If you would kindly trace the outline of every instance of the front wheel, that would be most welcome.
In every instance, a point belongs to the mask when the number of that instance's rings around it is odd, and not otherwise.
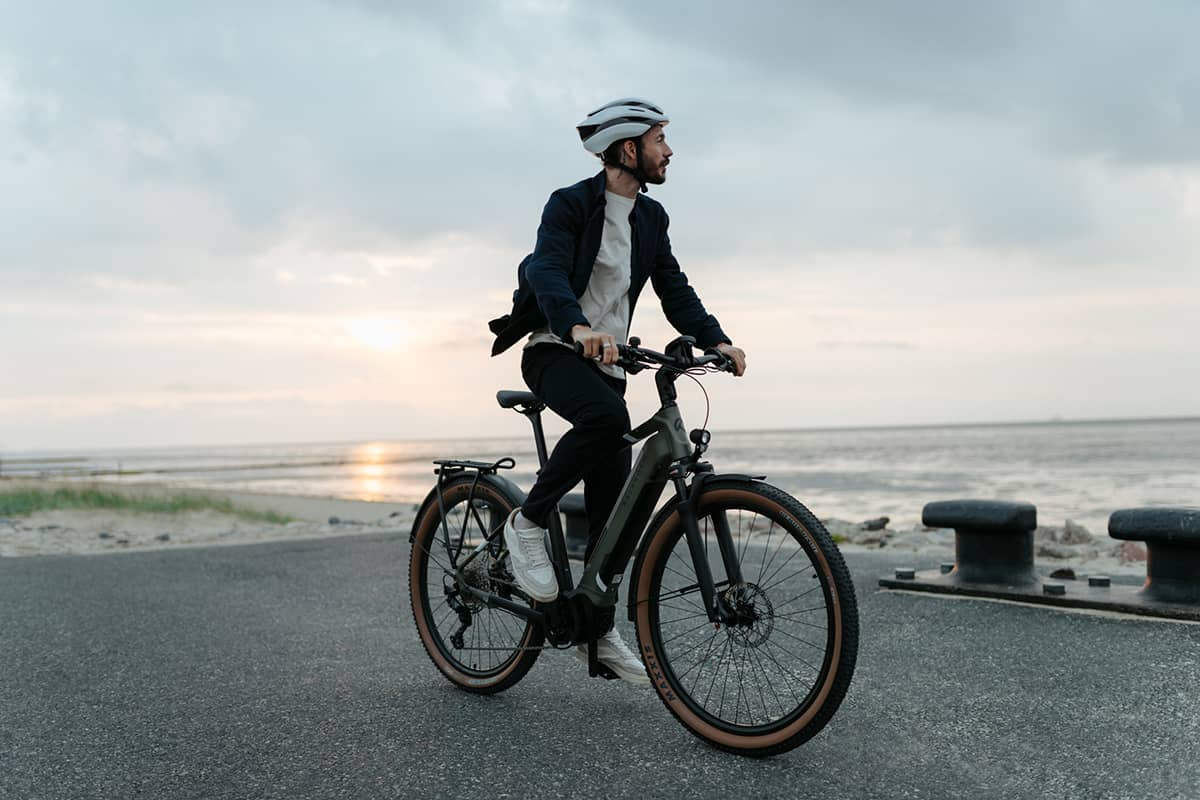
[[[648,671],[662,702],[685,727],[718,748],[750,756],[767,756],[790,750],[813,736],[827,724],[848,690],[856,661],[858,632],[856,601],[850,575],[835,544],[822,524],[795,498],[767,484],[739,479],[715,480],[705,487],[697,501],[697,519],[717,591],[739,616],[735,624],[715,625],[707,617],[681,517],[675,507],[668,506],[652,524],[640,554],[634,586],[638,643]],[[742,584],[728,581],[715,534],[722,516],[728,525],[740,564]]]

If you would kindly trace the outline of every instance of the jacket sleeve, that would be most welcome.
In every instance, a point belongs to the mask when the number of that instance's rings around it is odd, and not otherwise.
[[[569,334],[572,327],[578,324],[589,325],[570,284],[570,276],[575,258],[577,244],[584,221],[561,191],[556,191],[546,203],[538,230],[535,250],[525,268],[525,275],[534,292],[538,306],[553,332],[565,341],[571,341]]]
[[[686,277],[672,253],[667,231],[669,220],[664,210],[662,226],[654,267],[651,277],[652,284],[662,303],[664,313],[671,325],[681,334],[693,336],[699,346],[707,348],[723,342],[733,343],[721,328],[716,318],[707,312]]]

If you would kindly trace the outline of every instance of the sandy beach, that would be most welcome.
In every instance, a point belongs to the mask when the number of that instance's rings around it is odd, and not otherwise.
[[[102,554],[195,546],[234,545],[379,533],[409,530],[417,507],[412,505],[297,496],[123,485],[115,483],[95,483],[88,486],[132,497],[159,497],[183,494],[230,502],[238,511],[271,512],[292,519],[285,523],[274,523],[210,509],[164,513],[119,509],[63,509],[36,511],[28,515],[0,516],[0,557],[75,554]],[[39,488],[47,491],[62,487],[81,488],[77,483],[39,481],[0,481],[0,490]]]
[[[76,554],[92,555],[198,546],[255,544],[265,542],[351,536],[375,533],[408,533],[418,505],[359,501],[331,498],[173,488],[166,486],[134,486],[111,483],[88,484],[100,489],[134,497],[157,497],[183,494],[227,502],[239,511],[269,512],[291,518],[286,523],[270,522],[210,509],[164,513],[119,509],[63,509],[36,511],[27,515],[0,516],[0,557]],[[1040,526],[1035,534],[1037,563],[1044,568],[1074,570],[1077,574],[1144,575],[1144,550],[1095,534],[1067,520],[1062,526]],[[904,529],[891,529],[884,518],[858,522],[836,519],[822,520],[845,552],[884,550],[911,554],[914,567],[925,568],[954,559],[954,532],[947,529],[932,529],[919,525]],[[79,488],[80,484],[52,481],[2,481],[0,490],[23,488],[52,489],[67,486]]]

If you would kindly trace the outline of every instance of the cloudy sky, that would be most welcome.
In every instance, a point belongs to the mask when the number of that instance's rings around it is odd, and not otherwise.
[[[525,2],[165,3],[4,3],[0,33],[0,450],[523,434],[525,422],[493,405],[495,388],[521,388],[517,349],[492,360],[485,320],[503,313],[548,193],[596,171],[572,127],[587,111],[616,96],[648,96],[671,114],[668,139],[675,151],[669,183],[652,191],[671,211],[673,248],[702,299],[750,358],[745,379],[710,378],[714,430],[1181,415],[1200,413],[1200,55],[1194,45],[1200,6],[1190,2],[798,3],[595,3]],[[672,335],[648,287],[632,327],[650,345]],[[652,383],[640,379],[629,391],[635,417],[652,409]],[[684,413],[698,424],[704,405],[695,387],[685,390]]]

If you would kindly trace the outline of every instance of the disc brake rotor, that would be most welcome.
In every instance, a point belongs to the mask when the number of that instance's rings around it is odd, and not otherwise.
[[[726,626],[727,633],[732,641],[744,647],[757,648],[770,638],[774,625],[774,613],[773,604],[757,584],[747,583],[728,590],[724,598],[726,603],[735,610],[739,618],[738,623]]]

